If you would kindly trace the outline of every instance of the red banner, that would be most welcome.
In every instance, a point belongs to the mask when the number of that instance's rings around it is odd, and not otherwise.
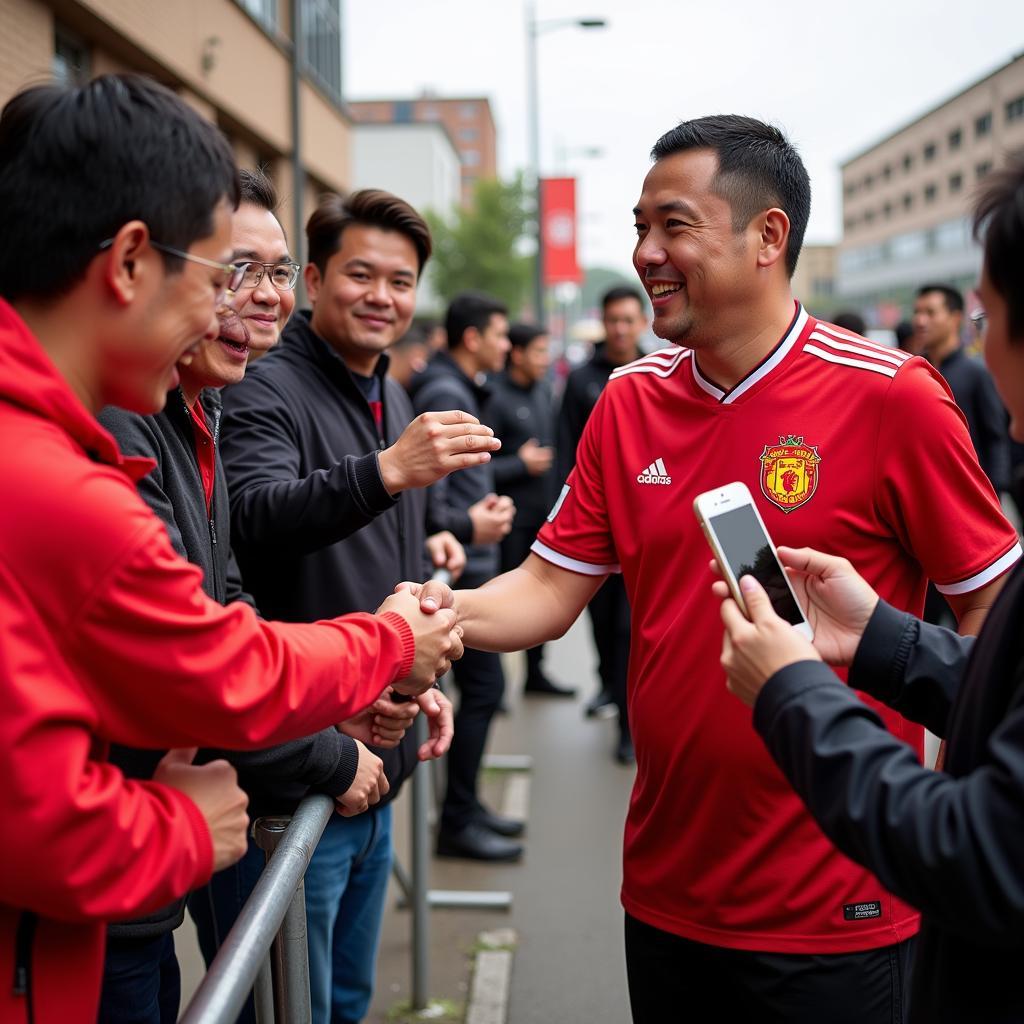
[[[579,284],[584,278],[577,262],[576,239],[576,182],[574,178],[547,178],[541,180],[541,215],[543,246],[543,274],[545,286],[568,282]]]

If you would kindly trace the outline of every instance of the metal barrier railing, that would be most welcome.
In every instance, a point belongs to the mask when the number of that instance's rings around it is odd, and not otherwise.
[[[303,879],[312,854],[335,808],[334,799],[325,795],[309,795],[302,801],[291,819],[257,819],[254,829],[258,845],[272,856],[178,1024],[228,1024],[236,1019],[255,984],[257,1018],[261,1023],[273,1020],[299,1022],[308,1021],[310,1001]],[[277,983],[271,988],[271,977]]]

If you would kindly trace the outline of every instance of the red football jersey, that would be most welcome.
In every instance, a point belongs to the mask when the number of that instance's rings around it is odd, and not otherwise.
[[[855,951],[899,942],[917,931],[916,912],[887,892],[872,874],[844,857],[824,837],[753,731],[750,711],[727,691],[719,662],[722,628],[707,566],[710,553],[691,508],[695,495],[738,479],[748,485],[775,544],[813,547],[846,556],[882,596],[896,607],[920,614],[929,577],[949,595],[976,590],[1006,571],[1020,557],[1020,547],[974,454],[965,421],[942,378],[926,362],[815,320],[797,305],[793,324],[769,358],[728,392],[702,376],[692,351],[673,346],[615,370],[587,425],[572,474],[532,550],[546,560],[575,572],[603,574],[621,569],[633,608],[628,708],[637,751],[637,773],[625,833],[623,904],[639,920],[696,941],[733,948],[799,953]],[[866,697],[893,733],[921,751],[922,729]]]

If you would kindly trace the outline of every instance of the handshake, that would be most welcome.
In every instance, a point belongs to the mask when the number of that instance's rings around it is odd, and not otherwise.
[[[462,641],[463,631],[457,620],[452,590],[436,579],[424,584],[405,582],[398,584],[395,592],[382,603],[376,613],[393,612],[401,616],[411,628],[415,641],[415,658],[411,671],[405,678],[394,682],[393,687],[396,692],[410,696],[418,695],[433,686],[436,681],[450,670],[452,662],[461,658],[464,650]]]

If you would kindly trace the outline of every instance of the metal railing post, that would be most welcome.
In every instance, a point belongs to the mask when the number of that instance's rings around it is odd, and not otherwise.
[[[412,844],[411,895],[413,954],[411,997],[413,1011],[425,1009],[428,1001],[429,961],[429,859],[430,829],[429,823],[430,779],[423,766],[418,766],[412,777]],[[428,731],[425,716],[421,714],[413,721],[417,747],[428,739]]]

